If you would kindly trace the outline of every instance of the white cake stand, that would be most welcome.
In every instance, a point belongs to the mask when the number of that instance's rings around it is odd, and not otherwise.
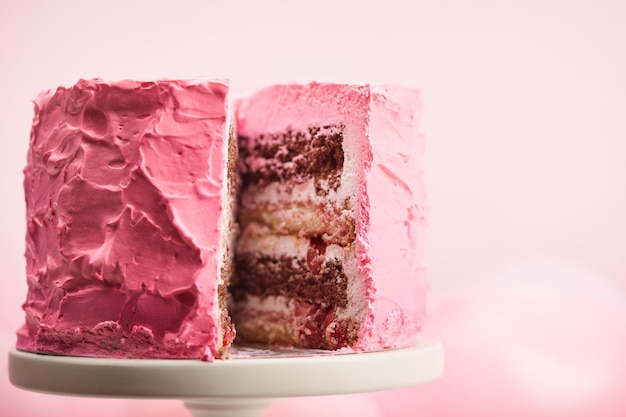
[[[194,360],[104,359],[45,355],[14,350],[9,351],[9,376],[12,384],[23,389],[51,394],[102,397],[180,399],[195,417],[261,417],[269,406],[272,398],[356,393],[393,389],[424,383],[439,377],[443,371],[443,347],[436,341],[421,337],[414,347],[376,352],[330,355],[327,351],[283,349],[270,349],[253,346],[235,348],[233,358],[210,363]]]

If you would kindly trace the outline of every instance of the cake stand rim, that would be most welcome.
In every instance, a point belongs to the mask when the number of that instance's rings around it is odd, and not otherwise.
[[[378,391],[401,388],[429,382],[443,375],[444,355],[442,343],[432,338],[420,336],[416,344],[411,347],[380,351],[299,357],[273,357],[220,360],[208,363],[197,360],[92,358],[48,355],[22,351],[13,347],[9,352],[9,379],[14,386],[26,390],[50,394],[87,397],[112,398],[198,399],[209,398],[271,398],[328,395]]]

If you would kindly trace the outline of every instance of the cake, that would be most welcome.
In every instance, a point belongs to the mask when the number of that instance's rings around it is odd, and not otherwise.
[[[79,81],[75,86],[42,93],[37,99],[24,182],[27,210],[26,250],[28,293],[24,307],[27,322],[18,332],[18,348],[32,352],[122,358],[227,358],[232,340],[314,349],[365,351],[413,345],[424,316],[426,289],[423,250],[426,203],[422,175],[423,139],[419,131],[419,91],[404,87],[316,83],[276,85],[235,98],[225,80],[178,80],[105,82],[97,79]]]
[[[233,246],[236,233],[233,215],[236,199],[236,146],[228,83],[217,81],[104,82],[100,80],[81,80],[75,86],[42,93],[35,101],[35,111],[24,183],[27,209],[26,249],[28,294],[24,307],[27,322],[18,333],[18,348],[31,351],[73,355],[145,358],[221,358],[235,335],[226,310],[227,287],[232,271]]]
[[[237,119],[242,187],[238,212],[241,231],[235,255],[237,267],[232,286],[233,304],[232,313],[239,337],[248,341],[291,345],[305,348],[373,350],[413,344],[423,313],[426,281],[422,262],[425,204],[421,167],[422,141],[418,128],[419,94],[416,90],[392,86],[351,85],[310,83],[306,85],[275,85],[256,92],[237,103]]]

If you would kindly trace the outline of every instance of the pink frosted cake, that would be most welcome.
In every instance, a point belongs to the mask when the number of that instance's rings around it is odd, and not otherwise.
[[[413,345],[424,315],[426,282],[422,259],[425,218],[425,200],[421,167],[423,139],[418,130],[420,104],[417,90],[388,86],[320,84],[272,86],[235,101],[230,97],[228,83],[216,81],[103,82],[82,80],[72,88],[43,93],[37,100],[25,178],[28,224],[26,259],[29,290],[25,305],[26,323],[18,333],[18,348],[36,352],[84,356],[162,358],[225,358],[236,331],[237,340],[308,348],[370,350]]]

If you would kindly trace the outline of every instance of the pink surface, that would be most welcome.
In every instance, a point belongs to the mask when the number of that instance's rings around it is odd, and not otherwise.
[[[217,285],[220,266],[218,244],[221,232],[222,194],[221,181],[225,178],[226,108],[227,85],[219,82],[197,81],[124,82],[108,83],[98,80],[81,80],[73,88],[62,88],[41,94],[37,100],[24,183],[27,206],[27,275],[29,290],[25,306],[26,324],[19,333],[18,347],[26,350],[79,355],[125,357],[195,357],[214,358],[221,346],[218,328]]]
[[[244,0],[236,2],[117,0],[100,3],[65,0],[50,2],[26,0],[0,3],[0,96],[3,204],[0,209],[0,258],[4,271],[0,305],[0,345],[5,352],[15,344],[14,332],[24,319],[20,306],[26,293],[24,251],[25,222],[22,178],[32,114],[32,98],[49,86],[74,84],[80,78],[99,76],[108,79],[141,79],[228,76],[247,88],[288,81],[389,82],[423,86],[423,130],[427,138],[425,181],[429,189],[430,215],[426,259],[432,290],[426,332],[443,340],[448,350],[447,378],[435,384],[385,394],[384,404],[368,395],[277,400],[268,417],[314,414],[352,416],[445,416],[454,406],[452,399],[459,395],[467,416],[515,415],[515,407],[527,399],[527,416],[576,416],[576,411],[554,406],[585,399],[587,415],[626,415],[619,377],[622,356],[595,356],[593,349],[570,347],[590,333],[602,349],[626,349],[618,338],[626,325],[609,310],[606,302],[626,306],[626,266],[623,249],[626,245],[625,139],[626,55],[622,40],[626,38],[626,7],[623,2],[610,0],[497,2],[493,1],[421,0],[281,2]],[[581,324],[579,328],[550,333],[546,352],[568,350],[573,367],[564,369],[554,354],[526,356],[532,375],[525,375],[523,384],[492,368],[482,385],[484,369],[470,364],[489,350],[490,358],[503,357],[509,344],[494,318],[521,324],[531,303],[512,302],[508,289],[529,278],[555,289],[550,300],[536,307],[555,328]],[[58,397],[22,391],[10,386],[6,378],[0,378],[1,412],[17,417],[48,416],[188,416],[180,403],[170,401],[106,400]],[[458,287],[475,287],[489,271],[529,264],[538,259],[570,265],[560,281],[549,280],[560,273],[553,268],[529,271],[502,282],[501,302],[489,302],[490,317],[466,317],[468,311],[494,297],[493,283],[480,283],[481,288],[461,294]],[[574,302],[563,291],[584,287],[570,276],[589,270],[590,287],[607,289],[601,293],[586,290],[571,316],[558,313],[560,306],[571,308]],[[468,401],[471,390],[487,392],[508,410],[489,414],[483,401]],[[593,375],[597,385],[553,384],[560,377],[581,382]],[[520,335],[525,343],[542,348],[541,334]],[[460,308],[444,307],[444,298],[457,300]],[[0,371],[6,376],[6,360],[1,360]],[[479,340],[490,340],[489,346],[477,346]],[[349,414],[351,404],[359,414]],[[503,403],[506,397],[520,400]]]
[[[446,362],[443,378],[428,385],[372,395],[381,416],[407,417],[420,415],[425,416],[452,417],[461,415],[469,417],[506,415],[511,417],[550,416],[584,417],[594,415],[620,417],[626,414],[626,399],[623,395],[626,377],[626,297],[615,297],[614,290],[597,282],[597,278],[562,264],[536,264],[530,267],[521,265],[509,270],[500,270],[498,278],[470,288],[451,291],[431,301],[430,319],[425,331],[438,335],[445,347]]]

